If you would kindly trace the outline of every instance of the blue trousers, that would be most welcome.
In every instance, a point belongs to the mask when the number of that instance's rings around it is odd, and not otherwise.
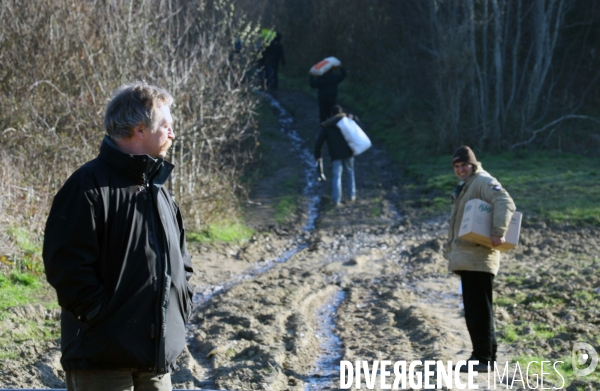
[[[354,169],[354,157],[344,159],[332,160],[332,198],[333,203],[337,205],[341,202],[342,190],[342,172],[345,172],[345,174],[349,198],[353,200],[356,196],[356,191]]]

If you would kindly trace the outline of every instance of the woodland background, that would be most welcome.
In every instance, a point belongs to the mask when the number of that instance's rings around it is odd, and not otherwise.
[[[525,146],[532,148],[558,148],[586,153],[597,153],[600,139],[597,115],[600,96],[597,80],[600,75],[600,4],[594,1],[576,0],[406,0],[402,1],[282,0],[259,0],[245,10],[254,18],[262,17],[263,25],[274,26],[282,32],[291,70],[298,75],[324,56],[334,55],[341,59],[357,82],[364,87],[356,95],[373,96],[366,108],[387,114],[386,128],[402,131],[412,141],[424,143],[424,147],[446,152],[462,142],[482,150],[511,150]]]
[[[307,69],[322,58],[333,55],[340,58],[351,74],[343,86],[342,99],[367,118],[374,134],[408,157],[412,154],[447,155],[459,144],[470,144],[479,151],[524,153],[543,150],[595,155],[600,147],[600,123],[598,119],[600,62],[600,3],[586,0],[219,0],[64,0],[24,2],[5,0],[0,5],[0,201],[0,259],[6,266],[32,269],[39,261],[39,244],[51,199],[67,177],[79,166],[96,155],[103,135],[102,120],[111,91],[123,83],[137,78],[165,87],[175,97],[174,113],[176,141],[170,158],[177,166],[169,185],[184,211],[189,229],[200,230],[212,221],[233,218],[246,190],[241,177],[254,159],[258,98],[253,91],[253,68],[260,43],[260,28],[272,28],[282,32],[287,61],[285,75],[307,85]],[[233,51],[237,41],[242,44],[239,51]]]

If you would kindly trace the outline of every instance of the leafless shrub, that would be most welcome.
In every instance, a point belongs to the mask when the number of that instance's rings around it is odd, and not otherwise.
[[[259,29],[236,14],[231,0],[177,0],[154,2],[138,2],[131,0],[91,0],[76,2],[66,0],[21,2],[16,0],[5,0],[0,5],[0,120],[0,180],[3,185],[0,191],[0,231],[15,225],[28,227],[31,232],[41,232],[53,195],[76,168],[96,155],[104,133],[102,125],[104,110],[113,89],[125,82],[141,79],[166,88],[175,98],[173,113],[176,138],[170,159],[177,164],[169,185],[185,212],[188,228],[199,229],[211,219],[222,219],[233,215],[237,194],[243,190],[238,183],[241,168],[252,156],[251,151],[241,149],[243,142],[256,134],[252,111],[258,102],[244,77],[252,63],[251,49],[231,55],[235,38],[250,48]]]

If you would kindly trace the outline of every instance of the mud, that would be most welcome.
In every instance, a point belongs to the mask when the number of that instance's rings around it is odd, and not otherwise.
[[[423,218],[418,210],[406,209],[410,193],[403,194],[401,170],[387,158],[384,149],[377,145],[356,159],[358,200],[334,209],[329,200],[331,182],[314,182],[310,157],[318,128],[317,105],[312,97],[293,91],[279,91],[275,96],[274,111],[281,121],[262,130],[261,143],[269,144],[269,173],[256,185],[245,207],[246,218],[257,232],[250,241],[238,244],[193,244],[195,310],[188,329],[188,345],[179,361],[182,370],[172,375],[175,389],[275,390],[329,390],[340,388],[339,361],[369,361],[459,360],[470,357],[470,341],[459,305],[458,277],[448,273],[442,251],[447,229],[446,216]],[[502,256],[501,270],[496,279],[496,303],[497,329],[500,345],[498,364],[513,367],[515,359],[536,357],[550,361],[565,360],[575,342],[586,341],[598,348],[600,315],[598,300],[600,294],[598,229],[528,223],[526,218],[519,246]],[[34,340],[15,343],[10,348],[21,352],[18,358],[0,363],[0,388],[64,388],[57,343],[38,343]],[[57,321],[58,311],[47,311],[40,307],[16,308],[1,320],[3,329],[13,327],[24,314],[39,321]],[[278,203],[286,193],[285,182],[292,176],[298,177],[297,208],[282,222],[275,218]],[[543,386],[567,389],[599,389],[598,377],[577,379],[561,385],[560,378],[548,379]],[[524,382],[514,381],[512,370],[507,380],[514,390],[527,389]],[[485,375],[480,375],[479,389],[488,389]],[[331,169],[326,156],[326,175]]]

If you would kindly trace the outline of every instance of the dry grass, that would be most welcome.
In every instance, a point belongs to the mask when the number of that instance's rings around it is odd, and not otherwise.
[[[174,0],[167,2],[105,1],[34,0],[26,3],[15,0],[6,0],[0,6],[0,126],[0,256],[8,256],[20,250],[9,233],[11,228],[24,227],[35,236],[41,236],[52,197],[76,168],[96,155],[104,133],[102,124],[105,107],[113,90],[124,82],[141,79],[166,88],[175,98],[173,113],[177,138],[169,159],[177,165],[169,185],[183,210],[188,228],[199,229],[216,219],[235,214],[236,196],[242,189],[238,183],[241,168],[252,156],[252,140],[256,131],[253,114],[257,101],[245,77],[253,61],[251,47],[256,40],[258,29],[234,12],[232,0],[198,1]],[[231,56],[235,37],[241,38],[245,47],[239,55]]]

